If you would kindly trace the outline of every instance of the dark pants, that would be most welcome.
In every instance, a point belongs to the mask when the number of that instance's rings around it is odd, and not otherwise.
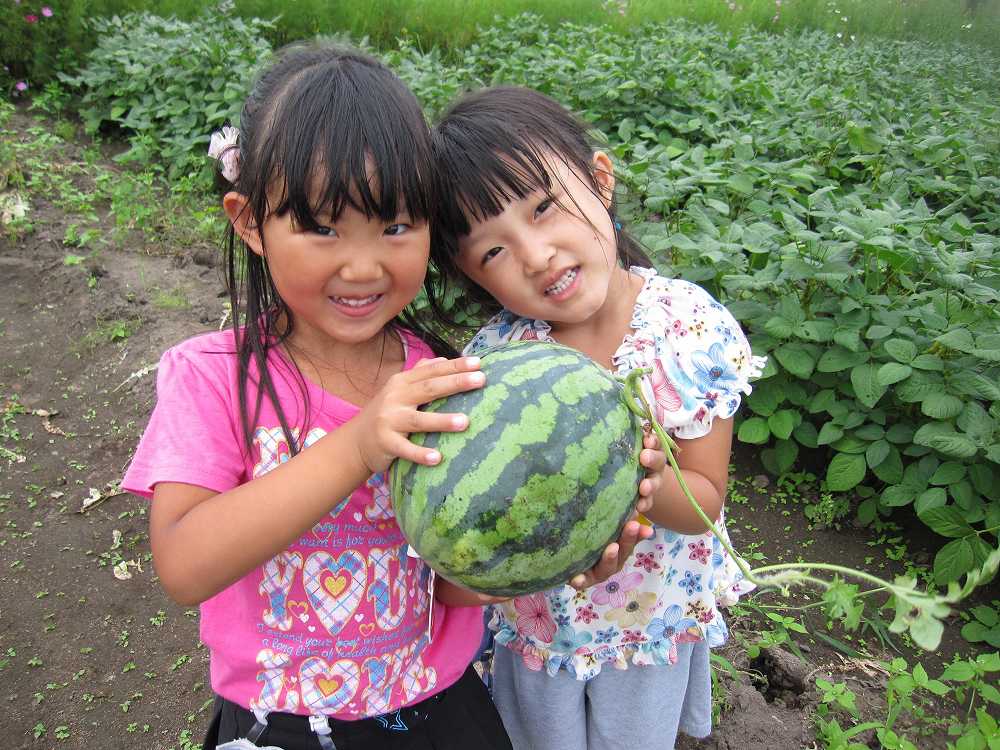
[[[512,746],[486,688],[471,665],[459,680],[447,689],[419,703],[381,717],[352,721],[330,719],[331,737],[338,750],[456,750],[512,750]],[[307,717],[274,712],[268,716],[268,728],[256,743],[261,746],[272,745],[287,750],[320,750],[319,740],[310,730]],[[215,750],[216,745],[246,736],[256,722],[251,711],[218,697],[214,717],[204,744],[204,750]]]

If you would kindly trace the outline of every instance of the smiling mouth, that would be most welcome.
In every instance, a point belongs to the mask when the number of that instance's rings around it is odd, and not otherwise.
[[[337,304],[359,308],[369,305],[377,301],[383,295],[379,294],[376,294],[365,297],[352,297],[332,296],[329,298]]]
[[[575,279],[579,271],[579,267],[575,267],[568,270],[553,284],[544,290],[545,296],[557,295],[567,289]]]

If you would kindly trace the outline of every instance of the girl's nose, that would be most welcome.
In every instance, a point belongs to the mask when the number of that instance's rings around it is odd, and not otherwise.
[[[555,254],[555,249],[546,244],[534,243],[525,243],[522,247],[520,254],[522,263],[526,271],[531,274],[540,273],[548,270],[552,259]]]
[[[368,282],[380,279],[383,274],[383,268],[377,258],[370,257],[368,253],[359,253],[345,262],[340,271],[341,278],[349,282]]]

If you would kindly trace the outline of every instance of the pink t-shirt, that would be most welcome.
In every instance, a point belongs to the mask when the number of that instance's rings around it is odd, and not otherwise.
[[[395,520],[385,477],[378,473],[345,498],[330,497],[331,511],[290,547],[201,605],[201,638],[210,652],[211,684],[215,692],[244,707],[353,720],[386,713],[427,698],[453,684],[469,666],[482,637],[482,608],[450,608],[434,600],[428,589],[429,568],[421,561],[406,556],[407,544]],[[155,408],[122,484],[127,491],[150,498],[156,482],[182,482],[224,492],[266,473],[290,457],[276,413],[265,398],[255,426],[253,455],[245,455],[239,410],[237,368],[231,331],[197,336],[165,352],[159,364]],[[282,355],[272,351],[269,362],[272,378],[295,438],[306,447],[351,419],[360,409],[305,380],[310,420],[304,420],[299,378]],[[408,332],[403,334],[407,370],[421,358],[434,356],[425,344]],[[304,440],[295,425],[308,424]],[[434,631],[428,640],[429,618]]]

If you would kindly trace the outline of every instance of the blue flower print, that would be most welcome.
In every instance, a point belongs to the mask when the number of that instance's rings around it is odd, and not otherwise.
[[[668,553],[670,557],[676,557],[683,550],[684,546],[684,539],[678,539]]]
[[[703,351],[696,351],[691,354],[691,361],[695,369],[695,376],[702,391],[717,390],[731,390],[726,384],[737,383],[737,374],[731,369],[731,365],[726,361],[724,347],[717,342],[712,344],[707,353]]]
[[[668,586],[672,584],[675,576],[678,572],[677,568],[670,567],[664,578],[664,585]]]
[[[673,639],[679,633],[684,632],[697,625],[693,619],[681,617],[682,611],[680,605],[672,605],[666,609],[661,617],[654,618],[646,627],[646,631],[654,640]]]
[[[681,588],[685,589],[688,596],[690,596],[695,592],[701,592],[703,588],[700,581],[702,576],[699,574],[695,574],[691,571],[686,571],[683,578],[677,583]]]
[[[569,626],[570,622],[570,616],[565,614],[560,614],[555,617],[554,620],[559,628]]]
[[[664,530],[664,542],[669,543],[676,541],[680,537],[679,533],[669,530]]]
[[[566,627],[560,627],[555,634],[552,645],[553,650],[557,650],[563,653],[572,653],[582,646],[592,641],[592,635],[585,631],[579,632],[568,626]]]
[[[607,643],[611,643],[616,637],[618,633],[617,628],[612,626],[604,630],[597,629],[595,642],[596,644]]]

